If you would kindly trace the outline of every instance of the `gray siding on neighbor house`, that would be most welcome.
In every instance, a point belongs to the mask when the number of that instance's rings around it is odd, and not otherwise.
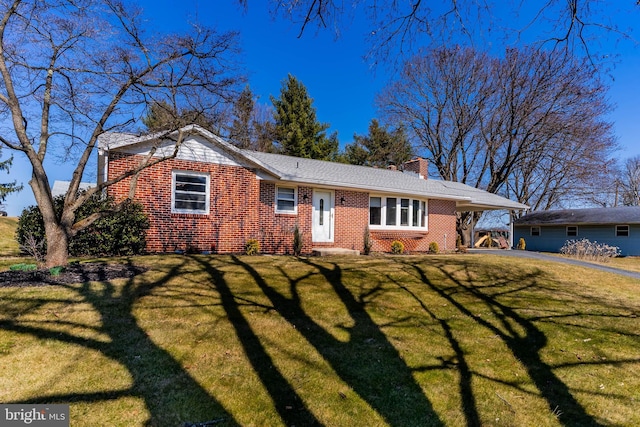
[[[531,225],[514,225],[514,245],[516,245],[520,238],[524,238],[526,245],[526,250],[545,252],[559,252],[561,248],[567,240],[579,240],[585,238],[592,242],[604,243],[612,246],[616,246],[620,248],[620,254],[624,256],[640,256],[640,225],[629,225],[629,237],[616,237],[616,225],[576,225],[578,230],[577,236],[567,236],[567,225],[539,225],[540,231],[540,236],[531,236]]]

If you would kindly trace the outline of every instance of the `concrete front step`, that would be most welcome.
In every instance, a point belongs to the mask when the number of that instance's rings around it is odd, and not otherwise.
[[[351,249],[341,248],[319,247],[317,248],[312,248],[313,255],[318,256],[343,255],[360,255],[360,251]]]

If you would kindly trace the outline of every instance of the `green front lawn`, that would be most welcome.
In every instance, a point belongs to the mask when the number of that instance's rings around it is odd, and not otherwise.
[[[0,403],[71,403],[71,426],[178,426],[188,422],[222,421],[215,426],[386,426],[553,426],[640,425],[640,281],[573,266],[496,256],[464,255],[331,258],[200,256],[155,256],[130,259],[152,269],[134,279],[43,288],[0,288]]]

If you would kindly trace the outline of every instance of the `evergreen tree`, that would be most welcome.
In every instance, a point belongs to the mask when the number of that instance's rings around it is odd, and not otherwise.
[[[149,131],[154,132],[179,129],[184,126],[192,124],[196,124],[215,133],[219,133],[224,119],[224,113],[221,111],[206,111],[202,110],[185,108],[178,111],[171,105],[164,101],[154,101],[148,106],[147,115],[142,118],[142,122]]]
[[[3,202],[8,194],[22,190],[22,185],[17,185],[15,180],[14,182],[8,183],[4,183],[0,182],[0,202]],[[0,171],[5,171],[8,173],[13,160],[12,156],[11,158],[0,162]],[[1,149],[2,147],[0,146],[0,155],[2,150]]]
[[[142,118],[142,122],[148,130],[153,132],[162,130],[166,130],[175,126],[175,122],[178,115],[174,108],[167,103],[162,101],[158,102],[153,101],[147,108],[147,115]]]
[[[338,153],[338,142],[337,133],[333,133],[330,137],[325,136],[329,125],[318,122],[313,104],[313,99],[309,97],[305,86],[293,76],[289,74],[287,79],[283,83],[279,99],[271,98],[274,108],[275,127],[274,131],[279,150],[283,154],[299,157],[326,160],[334,160]]]
[[[382,167],[385,168],[391,165],[400,165],[413,157],[413,150],[406,134],[402,127],[393,130],[389,130],[388,126],[381,126],[376,119],[372,119],[368,129],[368,135],[354,135],[354,142],[345,146],[345,158],[347,162],[351,164]]]

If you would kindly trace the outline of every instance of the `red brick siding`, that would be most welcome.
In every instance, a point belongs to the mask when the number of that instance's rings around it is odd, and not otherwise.
[[[195,251],[199,252],[208,251],[223,253],[243,251],[247,239],[256,237],[260,228],[259,205],[259,183],[253,171],[239,167],[171,159],[144,170],[139,177],[134,198],[145,205],[145,212],[149,217],[151,226],[147,234],[147,248],[149,252]],[[172,170],[210,173],[210,215],[171,213]],[[138,156],[112,154],[109,163],[109,176],[112,177],[131,168],[141,160]],[[119,200],[128,196],[130,178],[109,188],[109,193]]]
[[[258,239],[263,253],[284,254],[293,253],[293,230],[298,225],[303,241],[302,253],[310,253],[314,246],[336,247],[363,250],[365,229],[368,223],[369,193],[355,191],[335,190],[334,243],[312,243],[312,211],[313,187],[299,186],[297,195],[298,199],[297,214],[276,214],[275,209],[275,184],[257,179],[253,170],[241,167],[171,159],[147,169],[140,173],[134,198],[143,203],[151,225],[147,237],[147,251],[152,252],[195,251],[208,251],[220,253],[242,253],[247,239]],[[455,202],[439,200],[428,200],[428,232],[402,231],[371,231],[373,242],[373,251],[389,252],[392,240],[401,240],[405,245],[405,250],[412,252],[426,252],[431,241],[437,242],[441,250],[452,250],[455,246],[456,229]],[[210,211],[208,215],[185,214],[171,213],[172,170],[210,173]],[[138,164],[142,158],[138,156],[112,153],[109,162],[109,177],[114,177]],[[118,199],[128,197],[130,178],[109,187],[109,193]]]
[[[298,187],[297,196],[298,200],[297,215],[291,214],[281,214],[275,212],[275,196],[276,184],[262,181],[260,185],[260,217],[261,221],[258,239],[261,243],[261,248],[263,253],[286,254],[293,253],[293,242],[294,230],[297,225],[302,237],[303,243],[302,253],[310,253],[312,248],[311,235],[312,191],[310,187]]]
[[[362,252],[364,247],[364,236],[365,228],[369,220],[369,193],[340,190],[335,190],[335,210],[334,241],[333,245],[323,245],[358,250]]]

